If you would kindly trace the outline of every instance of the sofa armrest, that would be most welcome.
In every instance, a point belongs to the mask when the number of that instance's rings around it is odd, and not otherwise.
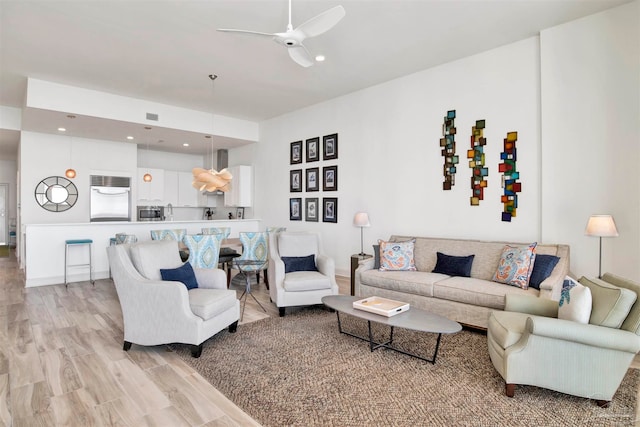
[[[505,307],[504,311],[508,311],[517,312],[546,317],[557,318],[558,310],[558,303],[559,302],[542,297],[537,297],[530,295],[507,294],[505,298]]]
[[[374,259],[372,256],[371,258],[367,258],[362,260],[359,260],[358,265],[359,263],[357,270],[361,272],[367,270],[372,270],[374,266]]]
[[[557,245],[557,252],[556,254],[560,259],[558,263],[553,270],[549,277],[540,283],[540,293],[546,298],[559,301],[563,283],[565,277],[570,275],[569,267],[570,265],[570,250],[568,245]]]
[[[623,330],[588,324],[583,324],[567,320],[542,317],[528,317],[526,324],[526,329],[530,334],[540,336],[592,346],[636,354],[640,349],[640,337],[631,332]]]
[[[202,288],[213,289],[227,289],[226,280],[226,274],[223,270],[219,269],[198,268],[194,268],[194,272],[198,283],[198,287]]]

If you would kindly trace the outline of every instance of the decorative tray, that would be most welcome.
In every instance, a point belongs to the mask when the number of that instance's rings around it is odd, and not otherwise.
[[[410,306],[408,303],[398,301],[375,296],[356,301],[353,302],[353,308],[366,311],[383,316],[390,317],[409,310]]]

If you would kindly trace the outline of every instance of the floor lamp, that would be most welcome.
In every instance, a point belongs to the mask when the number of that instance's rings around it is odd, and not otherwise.
[[[361,231],[361,250],[359,254],[360,256],[364,256],[365,254],[363,250],[363,228],[371,226],[369,220],[368,213],[364,212],[357,212],[354,217],[353,226],[360,227]]]
[[[602,278],[601,270],[602,248],[602,237],[616,237],[619,235],[614,221],[612,215],[592,215],[589,219],[585,231],[585,235],[590,236],[599,237],[599,273],[598,277]]]

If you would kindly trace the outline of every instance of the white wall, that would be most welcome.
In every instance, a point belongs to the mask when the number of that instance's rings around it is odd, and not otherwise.
[[[584,236],[584,229],[590,214],[613,214],[620,236],[616,238],[604,238],[602,244],[602,269],[640,281],[640,7],[640,3],[636,2],[541,32],[542,125],[544,146],[542,159],[543,195],[543,238],[571,244],[571,268],[576,275],[598,276],[598,238]]]
[[[79,138],[31,132],[22,132],[20,152],[21,188],[21,216],[22,224],[67,223],[76,223],[89,222],[90,216],[89,195],[91,174],[110,174],[134,177],[137,169],[136,144]],[[70,165],[76,170],[77,176],[72,181],[78,189],[78,200],[75,206],[65,212],[49,212],[38,205],[35,199],[34,192],[37,185],[42,179],[52,176],[64,176],[64,172]],[[132,194],[132,200],[136,200],[136,194]]]
[[[538,38],[526,40],[382,84],[262,123],[260,128],[261,140],[257,145],[230,150],[230,164],[253,163],[255,167],[255,217],[261,218],[264,224],[286,226],[290,230],[316,230],[322,233],[326,252],[335,258],[337,271],[348,275],[350,255],[360,251],[360,230],[351,224],[355,211],[369,211],[372,226],[365,230],[365,250],[371,254],[371,244],[395,234],[474,238],[530,242],[540,238],[539,138],[539,59]],[[518,167],[523,185],[516,218],[511,223],[501,222],[499,159],[503,139],[509,131],[518,131]],[[480,206],[470,207],[470,171],[466,157],[472,127],[479,118],[486,120],[486,165],[489,169],[489,185]],[[292,197],[338,197],[338,224],[289,221],[288,201]],[[289,193],[289,170],[328,166],[338,165],[338,192]],[[439,153],[443,118],[451,108],[457,111],[457,150],[460,160],[454,190],[442,191],[443,159]],[[338,133],[338,160],[289,165],[290,142],[331,134]]]

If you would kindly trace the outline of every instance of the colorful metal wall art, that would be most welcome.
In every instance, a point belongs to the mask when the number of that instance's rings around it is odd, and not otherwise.
[[[459,158],[456,154],[456,146],[455,139],[456,131],[455,124],[456,110],[450,110],[444,118],[444,120],[442,132],[443,136],[440,140],[441,153],[444,158],[443,173],[444,177],[443,190],[451,190],[455,182],[456,166],[459,162]]]
[[[486,144],[486,138],[484,138],[483,133],[485,126],[485,120],[477,120],[475,126],[472,126],[471,137],[471,148],[467,152],[467,157],[469,159],[469,166],[472,170],[472,174],[470,182],[472,191],[472,195],[469,202],[473,206],[478,206],[481,200],[484,200],[484,190],[487,186],[488,169],[485,165],[485,158],[484,147]]]
[[[498,169],[502,176],[503,195],[500,197],[503,204],[502,221],[509,222],[515,217],[518,205],[518,197],[517,193],[521,192],[521,183],[517,181],[520,177],[516,167],[517,155],[516,145],[517,137],[517,132],[508,132],[507,136],[504,140],[504,151],[500,153],[501,162]]]

